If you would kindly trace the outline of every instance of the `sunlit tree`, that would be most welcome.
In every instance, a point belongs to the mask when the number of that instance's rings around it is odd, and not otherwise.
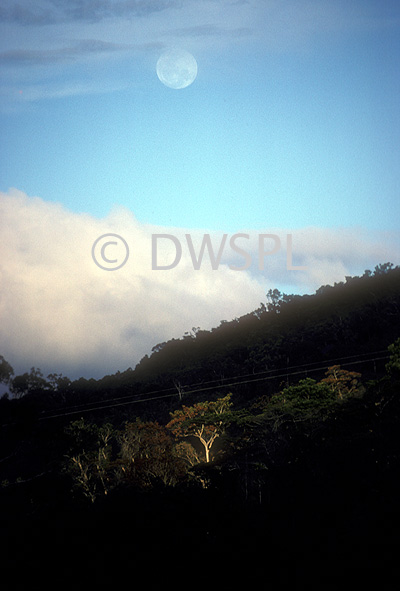
[[[359,382],[361,375],[360,373],[341,369],[340,365],[335,365],[328,368],[326,375],[327,377],[321,380],[321,382],[326,384],[330,387],[331,391],[335,393],[338,399],[342,400],[347,397],[355,394],[360,391],[361,386]]]
[[[232,405],[231,400],[231,394],[228,395],[215,401],[208,401],[197,403],[191,407],[183,406],[181,409],[171,413],[171,419],[167,426],[178,439],[192,437],[199,439],[204,448],[206,463],[210,462],[210,451],[217,438],[223,434],[229,421],[229,410]]]

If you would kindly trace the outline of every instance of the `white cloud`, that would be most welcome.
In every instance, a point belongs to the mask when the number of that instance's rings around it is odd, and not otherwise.
[[[151,232],[160,230],[139,224],[129,210],[117,209],[104,220],[69,212],[57,203],[49,203],[14,190],[0,196],[0,231],[2,250],[0,265],[1,288],[0,293],[0,312],[2,323],[0,342],[1,353],[18,370],[36,366],[47,372],[59,371],[67,375],[101,375],[134,366],[156,343],[173,337],[179,338],[194,325],[209,329],[221,320],[240,315],[259,305],[264,293],[262,284],[242,273],[233,273],[222,267],[217,273],[206,269],[188,272],[183,263],[170,271],[151,270]],[[113,273],[96,267],[91,255],[92,244],[100,235],[113,232],[125,237],[130,249],[130,256],[125,266]],[[114,256],[112,246],[105,253],[109,258]],[[163,228],[164,232],[172,233],[173,229]]]
[[[18,373],[29,370],[30,366],[40,367],[45,373],[60,372],[71,377],[97,377],[133,366],[159,342],[181,337],[195,325],[207,330],[219,325],[220,321],[238,317],[257,308],[270,288],[289,286],[289,293],[311,293],[322,284],[343,280],[344,276],[389,260],[396,265],[400,260],[400,249],[393,236],[387,237],[384,245],[380,244],[378,235],[373,237],[358,230],[326,230],[311,228],[293,232],[293,265],[307,265],[307,271],[286,271],[286,230],[265,229],[260,231],[280,235],[282,246],[277,254],[265,257],[265,272],[258,271],[258,236],[253,232],[250,240],[237,240],[236,244],[252,255],[253,265],[248,271],[233,271],[228,265],[242,266],[246,261],[229,248],[229,234],[219,268],[213,271],[206,253],[199,270],[194,270],[184,234],[191,234],[197,255],[206,230],[156,227],[139,223],[130,211],[119,207],[102,220],[89,215],[72,213],[59,204],[30,197],[14,189],[0,195],[0,315],[1,319],[0,352],[13,366]],[[92,245],[98,237],[109,233],[119,234],[127,241],[130,253],[126,265],[115,271],[101,270],[92,259]],[[168,270],[152,270],[152,234],[169,234],[177,237],[182,245],[182,259],[175,268]],[[176,255],[172,240],[158,240],[157,266],[171,264]],[[123,258],[125,253],[121,245],[108,244],[103,252],[107,259]],[[223,235],[210,233],[212,244],[216,254]],[[101,242],[95,255],[101,256]],[[266,249],[273,245],[267,241]]]

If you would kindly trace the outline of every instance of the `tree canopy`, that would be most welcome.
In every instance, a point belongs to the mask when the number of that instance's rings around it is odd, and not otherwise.
[[[183,438],[192,437],[198,439],[203,446],[207,464],[210,460],[210,452],[215,440],[223,434],[230,421],[229,409],[232,405],[231,398],[233,394],[229,394],[224,397],[220,398],[215,401],[208,401],[197,403],[190,407],[183,405],[182,408],[171,413],[171,419],[166,427],[178,438]]]

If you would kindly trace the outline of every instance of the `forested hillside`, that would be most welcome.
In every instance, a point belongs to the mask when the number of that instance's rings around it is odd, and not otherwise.
[[[266,564],[282,554],[292,557],[291,569],[297,577],[306,577],[309,557],[322,564],[335,563],[330,585],[339,584],[340,576],[356,564],[365,569],[386,568],[394,557],[400,522],[397,506],[400,489],[400,268],[387,263],[333,286],[323,286],[313,295],[286,295],[272,289],[257,310],[207,331],[195,327],[183,337],[159,344],[135,368],[96,380],[72,380],[56,373],[44,377],[38,368],[16,377],[9,362],[0,357],[0,376],[12,393],[0,400],[1,431],[0,476],[1,519],[12,550],[8,556],[10,568],[22,560],[37,561],[45,548],[54,561],[76,544],[84,551],[81,561],[125,560],[168,552],[218,556],[239,551],[254,556],[261,550]]]

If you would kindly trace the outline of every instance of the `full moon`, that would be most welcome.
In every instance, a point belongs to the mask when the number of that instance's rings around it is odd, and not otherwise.
[[[163,84],[171,88],[177,89],[181,89],[186,87],[193,83],[197,75],[197,63],[192,54],[184,50],[173,49],[162,54],[158,60],[156,68],[158,78]]]

